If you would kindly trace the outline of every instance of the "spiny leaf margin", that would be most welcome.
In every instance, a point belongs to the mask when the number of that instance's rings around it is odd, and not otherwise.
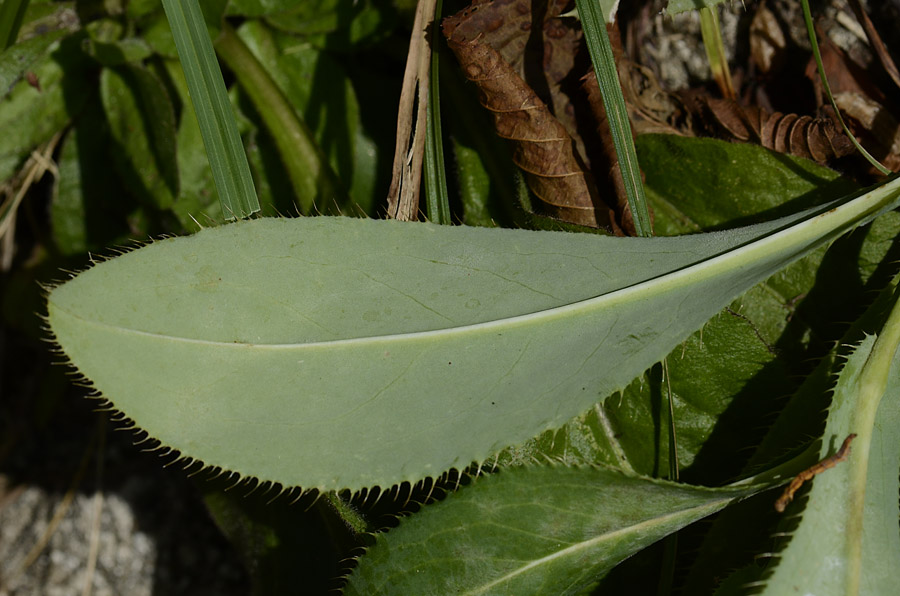
[[[900,182],[896,180],[851,200],[750,228],[676,238],[618,239],[575,234],[463,228],[339,218],[253,221],[203,231],[193,237],[161,241],[92,269],[51,292],[48,305],[50,327],[74,363],[123,412],[150,435],[190,458],[267,483],[323,489],[359,488],[413,482],[486,459],[499,450],[559,426],[643,372],[740,293],[812,248],[896,205]],[[243,268],[222,259],[231,250],[246,256]]]

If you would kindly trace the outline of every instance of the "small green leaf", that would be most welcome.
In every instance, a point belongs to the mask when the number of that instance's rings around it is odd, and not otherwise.
[[[162,209],[171,208],[178,193],[178,169],[177,165],[174,110],[165,88],[156,76],[140,66],[123,65],[116,68],[106,68],[102,71],[100,81],[100,93],[115,144],[111,149],[111,156],[121,175],[135,194],[147,203]]]
[[[447,497],[445,501],[425,508],[412,518],[402,520],[399,527],[377,537],[376,542],[360,560],[343,593],[349,595],[417,594],[423,596],[509,594],[582,594],[622,560],[671,533],[728,505],[731,501],[754,493],[754,489],[707,489],[625,475],[605,468],[545,466],[505,469]]]
[[[486,458],[501,449],[557,427],[638,376],[733,299],[790,262],[898,203],[899,179],[859,196],[766,224],[720,233],[648,240],[335,218],[256,221],[204,230],[192,237],[162,241],[95,267],[54,290],[49,296],[49,324],[72,361],[116,406],[153,437],[191,458],[266,481],[307,488],[352,489],[417,481]]]

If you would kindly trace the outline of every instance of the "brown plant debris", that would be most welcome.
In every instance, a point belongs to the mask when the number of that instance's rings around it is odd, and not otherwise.
[[[580,33],[572,31],[555,18],[565,3],[552,0],[548,3],[528,0],[475,0],[472,6],[443,21],[443,32],[466,77],[478,86],[481,104],[493,114],[498,135],[509,140],[513,148],[513,160],[523,172],[526,183],[539,200],[542,214],[567,222],[606,229],[620,234],[612,209],[600,199],[597,187],[573,130],[568,130],[533,88],[543,86],[544,98],[553,104],[556,115],[563,115],[574,124],[574,108],[560,91],[561,84],[571,70]],[[524,59],[528,47],[535,38],[542,71],[529,74],[524,71],[533,61]],[[544,22],[543,28],[536,35],[532,28],[532,22]],[[528,85],[522,76],[527,76],[533,83]]]
[[[392,171],[392,179],[388,194],[388,217],[404,221],[412,221],[417,219],[424,154],[426,111],[430,72],[431,50],[427,42],[429,25],[433,24],[436,0],[421,0],[417,6],[402,87],[397,123],[397,133]]]
[[[794,114],[770,113],[758,107],[744,107],[735,101],[696,95],[687,99],[686,104],[693,113],[695,125],[701,128],[699,132],[742,142],[756,143],[773,150],[815,160],[821,164],[854,153],[854,146],[848,137],[842,132],[831,118],[816,118]]]
[[[797,475],[785,489],[780,497],[775,503],[774,508],[780,513],[784,511],[789,503],[793,500],[795,494],[801,487],[806,482],[810,480],[815,476],[833,467],[839,463],[846,460],[850,454],[850,445],[852,441],[857,435],[853,433],[846,437],[838,451]]]

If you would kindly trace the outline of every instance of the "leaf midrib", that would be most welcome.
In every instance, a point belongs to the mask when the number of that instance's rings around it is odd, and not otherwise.
[[[408,341],[513,327],[566,316],[582,310],[612,305],[620,301],[637,300],[646,295],[653,295],[665,287],[681,287],[698,283],[699,278],[707,279],[731,263],[752,263],[765,256],[768,247],[787,237],[789,247],[805,246],[810,249],[831,238],[832,234],[852,221],[857,224],[897,200],[900,188],[900,177],[850,200],[827,204],[797,215],[804,218],[775,227],[757,238],[734,246],[714,256],[703,258],[692,264],[598,296],[526,314],[467,325],[425,331],[299,343],[260,344],[232,341],[227,342],[181,337],[127,328],[84,318],[54,303],[51,294],[49,305],[88,325],[146,337],[152,337],[171,341],[221,347],[237,347],[278,350],[344,346],[348,345]],[[811,226],[826,226],[825,230],[817,232],[811,240],[797,231]],[[747,258],[747,249],[759,254]],[[849,216],[842,214],[846,210],[852,210]]]
[[[613,531],[605,533],[585,541],[579,542],[551,554],[529,562],[525,565],[473,590],[462,593],[462,596],[475,596],[485,593],[492,588],[538,567],[551,564],[556,560],[617,539],[632,533],[649,533],[654,527],[663,526],[685,516],[694,520],[694,512],[709,510],[707,514],[711,514],[720,509],[740,495],[736,495],[657,517]]]

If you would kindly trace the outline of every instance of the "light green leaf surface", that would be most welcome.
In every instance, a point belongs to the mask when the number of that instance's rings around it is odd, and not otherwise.
[[[607,238],[576,234],[466,228],[338,218],[267,219],[205,230],[192,237],[161,241],[93,268],[50,293],[49,322],[57,340],[75,364],[115,406],[150,435],[191,458],[265,481],[307,488],[358,488],[416,480],[485,459],[500,449],[556,427],[628,383],[739,294],[814,247],[897,204],[899,179],[855,199],[762,225],[720,233],[657,239]]]
[[[377,541],[360,560],[343,593],[350,595],[414,594],[419,595],[578,594],[590,587],[619,562],[667,535],[726,506],[729,502],[756,492],[751,488],[741,490],[700,488],[637,477],[603,468],[546,466],[504,469],[500,473],[477,480],[474,485],[447,497],[445,501],[425,508],[410,519],[402,520],[399,527],[377,537]]]
[[[881,595],[892,594],[900,583],[896,562],[900,559],[900,532],[897,525],[900,454],[900,310],[895,296],[893,310],[880,334],[867,336],[850,355],[837,380],[820,453],[822,458],[832,455],[851,432],[857,434],[847,459],[814,479],[799,525],[779,559],[763,593],[772,596],[790,593],[814,594],[818,596],[853,594]],[[788,507],[787,514],[802,506],[802,500]]]

